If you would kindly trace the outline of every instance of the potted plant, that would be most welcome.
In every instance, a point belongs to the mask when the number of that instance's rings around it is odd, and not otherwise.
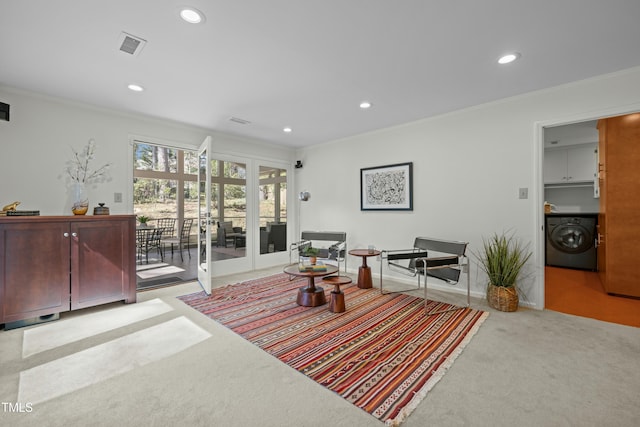
[[[141,226],[147,226],[147,222],[148,222],[150,218],[146,216],[142,215],[141,215],[137,217],[137,218]]]
[[[521,242],[512,235],[496,233],[488,239],[483,239],[483,247],[480,253],[475,255],[479,261],[481,269],[486,273],[488,278],[487,291],[487,299],[490,306],[502,311],[517,311],[519,299],[517,289],[517,280],[525,264],[532,255],[527,246],[523,246]]]
[[[309,260],[312,265],[315,265],[317,261],[317,256],[319,252],[318,248],[315,248],[310,245],[306,247],[305,247],[302,252],[302,256],[309,257]]]

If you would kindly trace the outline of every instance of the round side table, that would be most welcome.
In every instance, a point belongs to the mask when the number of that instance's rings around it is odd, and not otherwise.
[[[340,313],[345,311],[345,301],[344,292],[341,292],[340,285],[348,284],[352,282],[351,278],[344,276],[327,276],[322,279],[323,283],[330,285],[334,285],[334,290],[330,292],[331,296],[329,307],[329,310],[334,313]]]
[[[290,275],[301,277],[306,277],[308,281],[306,287],[299,288],[297,299],[298,305],[309,307],[314,307],[326,304],[326,300],[323,287],[316,287],[314,281],[315,277],[320,277],[338,273],[338,268],[333,265],[327,265],[325,271],[300,271],[297,263],[285,267],[284,272]]]
[[[362,264],[359,268],[357,286],[362,289],[367,289],[373,287],[372,282],[371,270],[367,263],[367,257],[373,257],[378,256],[382,253],[378,250],[360,249],[354,249],[349,251],[349,255],[357,256],[362,258]]]

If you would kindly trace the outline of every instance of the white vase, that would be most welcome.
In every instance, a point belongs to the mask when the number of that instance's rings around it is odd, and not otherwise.
[[[76,182],[72,184],[71,192],[73,205],[71,211],[76,215],[85,215],[88,210],[88,204],[89,206],[88,198],[86,195],[84,183]]]

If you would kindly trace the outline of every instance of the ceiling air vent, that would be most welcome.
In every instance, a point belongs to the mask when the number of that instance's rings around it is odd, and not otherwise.
[[[146,43],[146,40],[143,39],[124,32],[122,32],[119,38],[119,50],[126,53],[136,56],[138,55]]]
[[[235,117],[230,117],[229,120],[236,123],[246,125],[246,124],[250,124],[251,122],[247,120]]]

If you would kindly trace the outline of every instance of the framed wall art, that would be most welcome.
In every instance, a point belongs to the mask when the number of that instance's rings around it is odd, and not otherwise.
[[[413,162],[366,168],[361,168],[361,210],[413,210],[413,203],[412,172]]]

